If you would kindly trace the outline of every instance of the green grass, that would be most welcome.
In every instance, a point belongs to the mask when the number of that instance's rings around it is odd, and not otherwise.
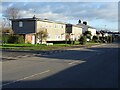
[[[55,50],[62,49],[71,48],[73,46],[77,46],[75,45],[80,46],[85,46],[90,47],[90,46],[99,44],[100,43],[88,42],[84,45],[79,45],[79,42],[75,42],[75,44],[74,45],[70,44],[54,44],[50,46],[48,46],[44,44],[3,44],[3,47],[1,44],[0,47],[1,49],[5,49],[16,50]]]
[[[35,45],[31,44],[5,44],[2,46],[1,44],[0,48],[5,49],[18,50],[53,50],[65,48],[67,46],[71,46],[67,44],[68,45],[62,44],[56,44],[49,46],[48,46],[44,44],[33,44]]]
[[[36,44],[38,45],[34,44],[3,44],[3,47],[26,47],[39,46],[47,46],[43,44]]]

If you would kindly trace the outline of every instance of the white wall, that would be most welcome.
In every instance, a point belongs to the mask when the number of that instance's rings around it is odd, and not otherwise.
[[[48,33],[48,36],[47,41],[64,41],[65,39],[65,34],[64,36],[65,32],[65,24],[57,23],[53,22],[49,22],[37,21],[38,25],[37,23],[37,29],[42,28],[46,28]]]
[[[35,44],[35,35],[32,35],[32,44]]]
[[[90,28],[88,28],[88,31],[91,31],[92,36],[96,35],[96,29]]]
[[[82,36],[82,28],[73,26],[72,29],[72,34],[75,34],[73,35],[73,39],[74,41],[76,37],[76,40],[78,40],[80,36],[81,34]]]

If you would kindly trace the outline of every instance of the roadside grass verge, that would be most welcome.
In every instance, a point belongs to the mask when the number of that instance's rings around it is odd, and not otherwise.
[[[4,49],[17,50],[50,50],[63,49],[69,47],[71,46],[67,44],[56,44],[49,46],[48,46],[44,44],[33,44],[35,45],[31,44],[3,44],[5,45],[0,45],[0,49]]]
[[[62,50],[60,49],[64,50],[64,49],[77,47],[86,46],[88,48],[94,45],[97,45],[101,43],[98,43],[88,42],[84,45],[82,45],[78,44],[78,41],[76,45],[76,42],[74,45],[70,44],[55,44],[48,46],[45,44],[6,44],[0,45],[0,49],[4,49],[15,50],[44,50],[42,51],[51,50]]]

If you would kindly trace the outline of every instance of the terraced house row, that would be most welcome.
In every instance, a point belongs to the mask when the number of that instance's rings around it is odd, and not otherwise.
[[[67,35],[69,35],[69,38],[73,40],[78,40],[79,38],[85,31],[89,30],[93,33],[91,34],[94,35],[96,34],[96,29],[87,25],[87,22],[83,23],[82,24],[80,20],[79,19],[79,23],[75,25],[71,24],[68,24],[60,22],[49,21],[48,19],[43,19],[37,18],[34,16],[33,18],[29,18],[15,19],[11,19],[12,23],[12,28],[14,32],[14,34],[16,34],[23,35],[25,39],[25,43],[31,42],[30,43],[32,44],[41,43],[39,38],[36,38],[36,33],[37,33],[42,30],[42,31],[46,31],[48,35],[47,36],[46,40],[44,40],[44,43],[49,42],[65,42],[67,38]]]

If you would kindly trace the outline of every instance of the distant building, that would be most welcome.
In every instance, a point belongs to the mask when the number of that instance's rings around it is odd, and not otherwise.
[[[85,33],[85,31],[91,31],[92,36],[96,35],[96,28],[92,27],[86,24],[89,24],[85,21],[82,22],[84,23],[80,22],[80,21],[79,19],[77,26],[83,27],[82,28],[82,33]]]
[[[15,19],[11,19],[12,23],[12,28],[14,32],[14,34],[16,34],[23,35],[25,39],[25,43],[29,43],[28,42],[32,44],[41,43],[39,39],[37,38],[36,37],[36,33],[37,33],[42,30],[43,30],[47,31],[48,35],[47,39],[44,41],[45,43],[48,42],[65,42],[66,40],[66,35],[69,35],[71,40],[78,40],[81,35],[86,31],[91,31],[92,36],[96,35],[96,29],[88,25],[87,26],[87,22],[83,22],[83,25],[79,19],[79,23],[77,25],[69,24],[64,23],[60,22],[49,21],[48,19],[41,19],[37,18],[34,16],[33,18],[29,18]]]
[[[66,24],[66,34],[67,32],[70,36],[70,39],[74,40],[78,40],[82,34],[82,27],[81,27],[77,25],[70,24]]]

